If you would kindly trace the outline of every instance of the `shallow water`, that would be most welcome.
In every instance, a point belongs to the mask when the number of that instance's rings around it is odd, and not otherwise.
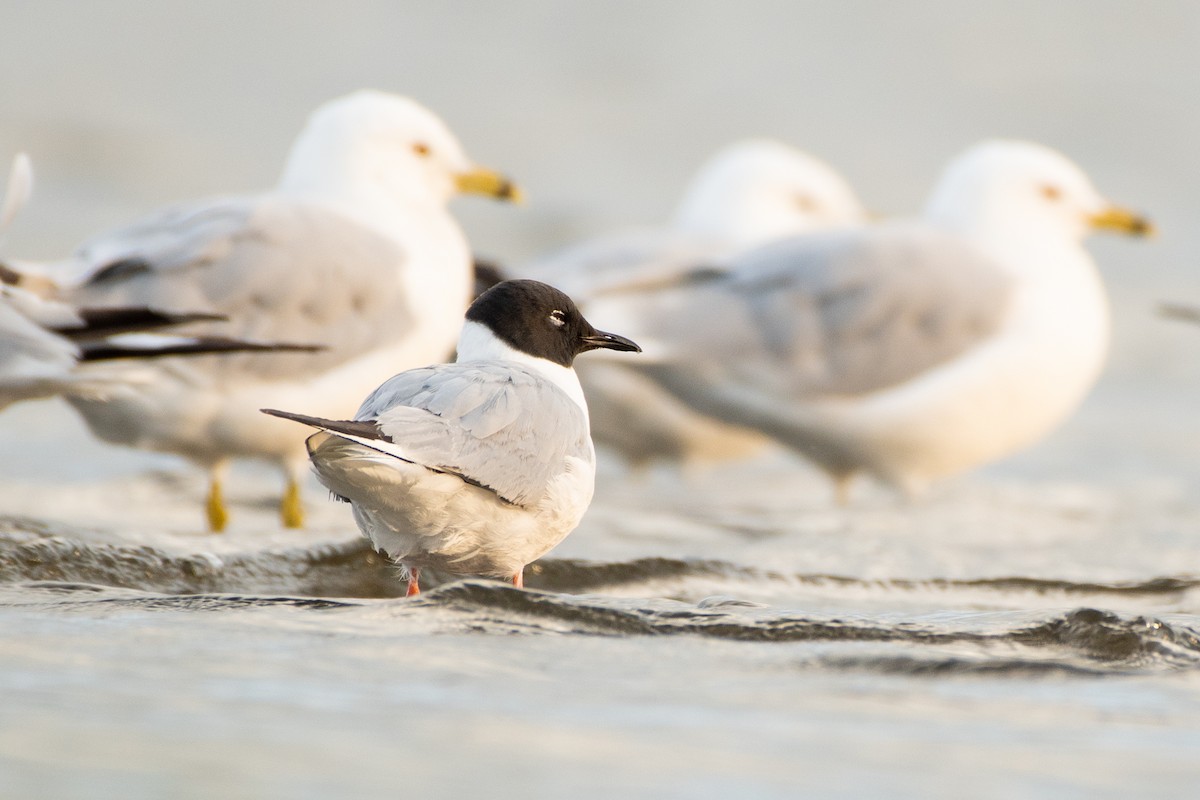
[[[740,135],[772,135],[811,149],[844,170],[875,211],[915,211],[943,160],[979,138],[1008,134],[1042,140],[1075,157],[1112,199],[1146,211],[1164,231],[1154,242],[1096,241],[1092,246],[1113,297],[1115,351],[1108,371],[1078,415],[1037,448],[943,487],[915,506],[863,485],[848,509],[834,508],[821,477],[778,452],[744,465],[680,476],[664,468],[633,474],[605,457],[594,504],[580,529],[528,574],[527,592],[487,581],[453,581],[406,601],[392,569],[367,550],[343,507],[309,484],[310,529],[282,532],[273,517],[278,478],[255,467],[234,470],[231,531],[214,537],[199,530],[203,480],[173,459],[102,447],[56,402],[9,409],[0,424],[0,797],[549,797],[1194,797],[1200,782],[1200,330],[1154,318],[1157,300],[1200,301],[1194,278],[1200,243],[1199,7],[1193,2],[921,3],[856,2],[407,4],[46,2],[0,1],[0,158],[27,147],[40,177],[34,200],[5,244],[4,254],[56,257],[87,235],[179,199],[267,186],[302,118],[318,101],[364,85],[411,93],[444,114],[478,160],[513,172],[532,198],[520,211],[465,201],[454,208],[482,253],[513,262],[588,234],[664,219],[689,173],[711,150]]]
[[[0,651],[0,680],[7,699],[0,736],[0,770],[12,796],[383,796],[404,790],[449,797],[484,790],[495,796],[593,796],[614,791],[644,797],[793,796],[801,790],[834,797],[1129,796],[1152,785],[1159,796],[1189,796],[1200,766],[1200,555],[1192,540],[1200,509],[1177,499],[1142,508],[1141,495],[1060,485],[967,481],[914,508],[868,490],[851,510],[829,512],[820,478],[782,457],[681,482],[663,473],[641,483],[619,473],[605,475],[595,511],[559,552],[530,568],[525,592],[488,580],[449,581],[407,600],[393,571],[358,538],[340,504],[315,502],[314,529],[300,533],[274,530],[266,504],[239,501],[231,533],[213,537],[170,509],[199,499],[200,483],[143,476],[106,481],[80,503],[97,515],[103,497],[150,498],[119,512],[119,527],[19,517],[0,520],[0,626],[11,634]],[[11,505],[43,503],[32,486],[0,494]],[[270,480],[251,472],[242,491],[270,495]]]

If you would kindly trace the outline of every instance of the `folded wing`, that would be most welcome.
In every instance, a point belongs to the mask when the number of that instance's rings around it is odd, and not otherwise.
[[[157,309],[222,314],[228,321],[204,331],[242,340],[285,342],[321,342],[322,350],[281,360],[251,355],[225,359],[221,363],[195,362],[193,369],[220,369],[222,376],[251,375],[267,379],[286,377],[300,380],[323,372],[409,333],[415,321],[395,275],[406,267],[405,253],[393,242],[322,205],[273,196],[254,199],[229,199],[173,209],[83,245],[76,258],[78,285],[63,296],[75,306],[147,306]]]
[[[570,457],[591,460],[591,448],[586,419],[581,410],[564,392],[534,372],[513,365],[467,362],[407,371],[382,384],[365,402],[354,421],[323,420],[285,412],[266,411],[322,429],[402,460],[436,471],[457,475],[472,484],[491,490],[508,503],[525,506],[538,503]],[[320,459],[319,445],[312,457]]]
[[[645,368],[676,393],[692,395],[719,385],[734,393],[741,384],[799,399],[862,395],[895,386],[950,361],[984,342],[1002,324],[1012,291],[1011,281],[986,257],[960,239],[921,228],[896,226],[872,230],[807,235],[765,246],[736,259],[728,272],[704,271],[682,279],[670,287],[622,300],[637,304],[624,312],[635,321],[623,325],[664,348]]]

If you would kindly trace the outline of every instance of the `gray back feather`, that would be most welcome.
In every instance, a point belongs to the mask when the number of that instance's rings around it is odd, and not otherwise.
[[[365,400],[355,419],[372,420],[415,462],[436,469],[457,473],[492,490],[509,502],[525,506],[538,502],[544,495],[551,481],[562,471],[566,457],[592,460],[588,427],[582,411],[562,390],[531,370],[511,363],[466,362],[406,371],[384,383]]]
[[[732,263],[728,274],[702,273],[691,286],[681,286],[659,314],[644,308],[641,317],[658,318],[653,334],[679,348],[678,364],[652,368],[674,385],[698,370],[716,382],[744,381],[797,398],[863,394],[894,386],[957,357],[983,341],[1002,323],[1012,288],[1010,279],[990,260],[959,238],[920,228],[896,226],[871,230],[815,234],[784,240],[748,252]],[[688,319],[692,320],[687,334],[679,335]]]

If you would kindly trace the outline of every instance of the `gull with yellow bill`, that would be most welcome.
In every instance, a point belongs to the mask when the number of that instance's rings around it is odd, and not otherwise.
[[[284,420],[263,420],[259,407],[303,407],[320,416],[348,416],[382,376],[443,359],[453,350],[460,320],[471,299],[472,265],[468,243],[446,206],[452,197],[464,192],[517,201],[519,193],[507,179],[473,164],[440,118],[410,99],[363,89],[317,108],[293,145],[278,186],[262,195],[213,199],[176,207],[85,243],[68,261],[48,265],[10,264],[18,271],[42,271],[62,288],[58,298],[77,306],[137,306],[217,314],[229,321],[209,325],[217,333],[242,339],[311,342],[324,348],[313,352],[155,360],[154,377],[113,398],[70,398],[93,432],[108,442],[179,454],[206,468],[211,476],[206,513],[211,530],[222,531],[229,519],[221,487],[231,458],[254,458],[280,465],[288,481],[280,512],[286,527],[304,524],[299,484],[307,459],[303,436]]]
[[[947,166],[920,221],[890,223],[779,240],[735,257],[724,271],[697,272],[656,288],[593,299],[587,310],[638,339],[646,354],[638,369],[700,413],[768,435],[810,458],[833,478],[842,499],[853,476],[865,472],[912,496],[934,481],[998,459],[1040,440],[1074,411],[1100,374],[1108,349],[1110,322],[1104,286],[1082,239],[1097,228],[1144,236],[1152,231],[1145,219],[1109,204],[1077,166],[1051,148],[1020,141],[990,141],[971,148]]]

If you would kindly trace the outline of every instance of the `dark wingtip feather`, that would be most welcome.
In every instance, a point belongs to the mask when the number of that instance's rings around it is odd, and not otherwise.
[[[189,337],[189,341],[151,345],[124,345],[104,339],[80,344],[80,360],[85,361],[95,361],[128,358],[151,358],[186,355],[280,352],[313,352],[325,349],[321,346],[280,343],[266,343],[250,342],[222,337]]]
[[[220,314],[200,312],[168,312],[146,307],[131,307],[85,308],[76,309],[76,313],[84,323],[82,327],[59,327],[57,332],[73,340],[115,335],[121,333],[150,331],[160,328],[196,322],[215,322],[226,321],[228,317]]]
[[[315,427],[322,427],[322,423],[330,421],[315,417],[276,409],[264,408],[259,411],[265,414]]]
[[[274,409],[259,409],[262,413],[293,421],[326,431],[335,435],[341,433],[365,439],[372,439],[390,442],[393,441],[381,431],[374,420],[335,420],[317,417]]]

